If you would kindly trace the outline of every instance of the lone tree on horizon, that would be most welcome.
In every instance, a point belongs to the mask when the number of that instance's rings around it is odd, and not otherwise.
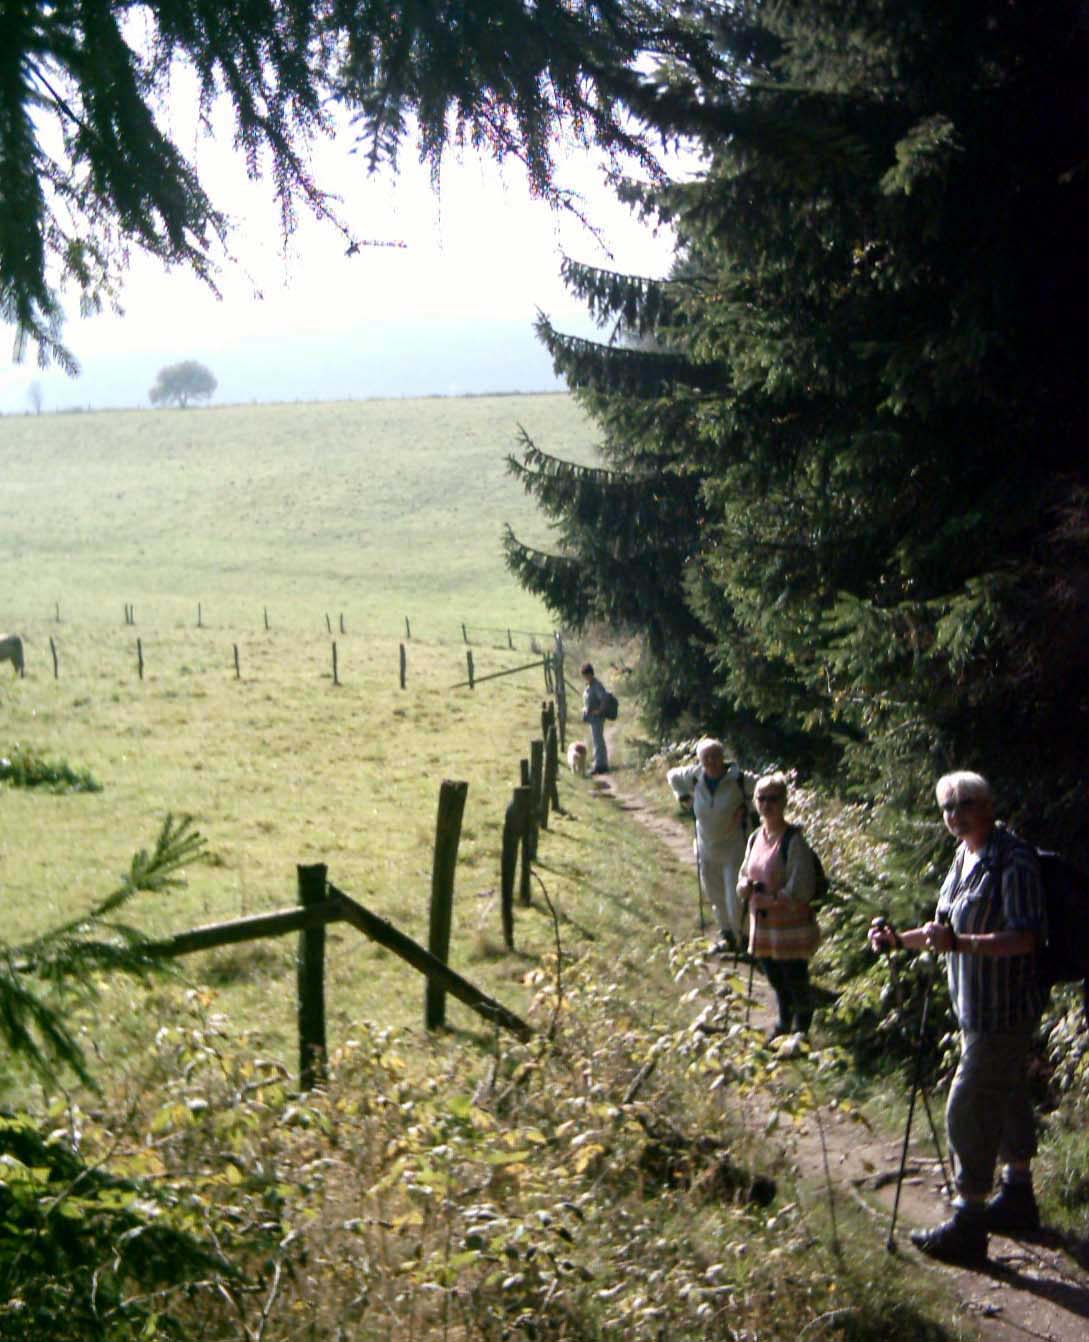
[[[191,400],[207,400],[215,391],[218,385],[215,377],[207,367],[193,359],[161,368],[156,381],[148,393],[152,405],[176,403],[180,408],[186,408]]]

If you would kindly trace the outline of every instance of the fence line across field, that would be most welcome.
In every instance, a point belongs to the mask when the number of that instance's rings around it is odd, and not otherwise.
[[[459,681],[450,686],[451,690],[467,687],[473,689],[480,684],[537,669],[541,669],[546,693],[556,693],[561,705],[561,721],[566,726],[566,682],[562,672],[563,658],[562,638],[558,633],[555,637],[556,651],[543,653],[532,661],[481,675],[476,674],[475,661],[471,647],[466,650],[467,679]],[[142,682],[145,678],[145,670],[155,672],[142,637],[138,636],[134,646],[137,677]],[[342,667],[337,639],[330,642],[331,678],[335,688],[343,684],[340,673]],[[398,644],[398,678],[401,689],[407,688],[408,672],[408,655],[404,641]],[[241,648],[238,642],[232,642],[229,662],[225,659],[225,665],[233,666],[235,680],[243,680]],[[54,680],[60,679],[60,647],[56,637],[51,634],[48,639]],[[431,644],[426,646],[448,646]]]
[[[474,641],[471,635],[493,634],[504,635],[509,650],[515,650],[514,636],[530,640],[530,651],[540,651],[540,645],[550,643],[556,631],[543,632],[521,629],[512,625],[486,626],[458,620],[456,627],[460,635],[425,637],[424,642],[440,646],[446,643],[470,644]],[[194,628],[211,631],[218,627],[208,618],[211,607],[202,599],[195,603]],[[135,603],[126,601],[122,604],[122,624],[133,628],[137,623]],[[267,632],[272,632],[270,609],[267,605],[262,607],[260,624],[255,626]],[[360,631],[360,636],[373,638],[398,637],[398,635],[370,628]],[[346,612],[338,611],[336,617],[336,624],[341,636],[348,633]],[[323,610],[320,618],[328,635],[334,633],[334,621],[329,612]],[[62,619],[61,603],[56,601],[51,619],[54,624],[68,623],[70,616]],[[410,616],[404,616],[404,639],[411,642],[414,636]],[[239,630],[237,622],[228,621],[220,628],[227,632]],[[415,637],[420,641],[418,624]]]

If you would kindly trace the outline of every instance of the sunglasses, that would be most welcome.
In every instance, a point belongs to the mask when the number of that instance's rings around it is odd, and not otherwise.
[[[958,800],[951,799],[941,804],[940,808],[943,813],[948,814],[953,814],[959,810],[972,809],[977,803],[978,799],[974,798],[967,798]]]

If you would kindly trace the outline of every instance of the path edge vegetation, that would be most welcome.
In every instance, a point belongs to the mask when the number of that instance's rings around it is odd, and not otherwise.
[[[818,1121],[827,1105],[864,1123],[866,1084],[895,1086],[909,1051],[918,988],[911,965],[901,967],[902,998],[891,997],[886,967],[859,953],[875,885],[886,907],[913,895],[896,885],[879,818],[796,789],[793,806],[829,865],[833,883],[816,977],[843,990],[836,1008],[821,1012],[816,1051],[799,1059],[780,1056],[746,1027],[745,976],[709,960],[674,906],[620,959],[579,943],[557,920],[556,951],[529,970],[535,1039],[401,1035],[361,1021],[332,1053],[328,1086],[300,1094],[282,1062],[254,1057],[223,999],[196,987],[149,981],[139,1008],[165,1022],[120,1077],[88,1075],[79,1044],[31,1059],[45,1081],[45,1112],[6,1114],[1,1129],[6,1247],[0,1338],[293,1337],[334,1338],[350,1319],[361,1337],[388,1336],[548,1337],[736,1337],[736,1329],[798,1337],[808,1326],[859,1339],[948,1336],[942,1295],[907,1272],[872,1273],[881,1233],[843,1199],[795,1183],[786,1146],[751,1117],[771,1111],[780,1130]],[[85,1029],[104,970],[151,975],[134,928],[116,915],[139,892],[163,896],[204,844],[187,823],[167,820],[152,850],[137,853],[119,887],[65,927],[7,954],[4,984],[29,970]],[[1049,1119],[1057,1143],[1077,1130],[1085,1077],[1067,1056],[1066,1098]],[[1074,1007],[1048,1021],[1053,1046],[1076,1028]],[[638,785],[661,790],[661,762],[651,762]],[[933,1082],[947,1058],[937,1026]],[[619,829],[633,822],[618,808],[606,823]]]

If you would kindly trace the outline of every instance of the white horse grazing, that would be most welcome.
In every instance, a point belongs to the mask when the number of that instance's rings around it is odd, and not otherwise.
[[[25,675],[23,644],[21,637],[16,634],[0,636],[0,663],[11,661],[14,673],[21,676]]]

